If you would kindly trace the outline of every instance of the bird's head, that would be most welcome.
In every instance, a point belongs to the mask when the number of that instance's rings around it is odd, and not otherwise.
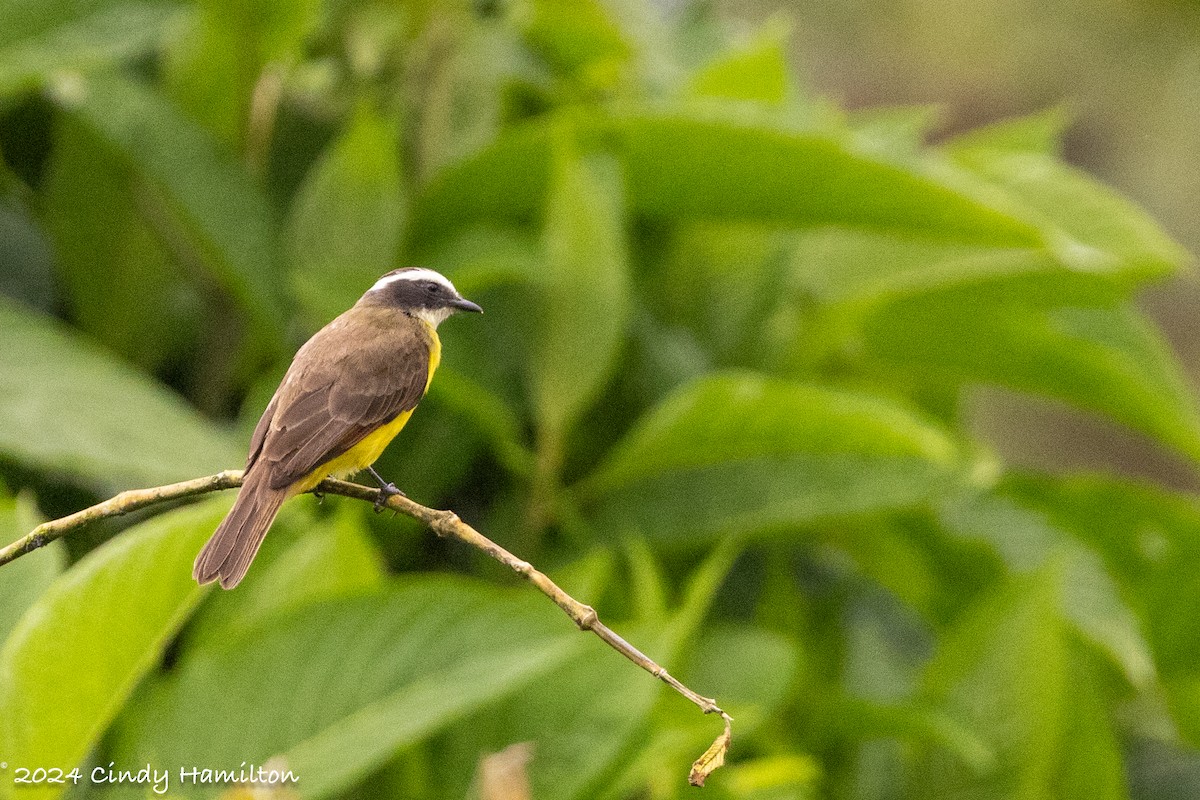
[[[461,311],[481,313],[483,308],[461,296],[450,281],[438,272],[426,268],[409,267],[394,270],[383,275],[364,295],[360,303],[390,306],[425,321],[435,328],[451,314]]]

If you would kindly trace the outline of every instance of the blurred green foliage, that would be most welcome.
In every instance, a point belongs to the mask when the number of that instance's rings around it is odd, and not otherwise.
[[[963,398],[986,384],[1067,403],[1132,429],[1191,462],[1200,459],[1200,411],[1171,351],[1130,300],[1139,287],[1177,272],[1186,257],[1146,214],[1058,158],[1063,119],[1052,113],[992,126],[931,147],[923,109],[844,113],[797,81],[780,27],[735,36],[701,3],[659,7],[625,0],[470,2],[0,0],[0,368],[0,470],[13,495],[0,502],[0,532],[13,540],[35,521],[118,491],[237,467],[246,438],[296,346],[397,263],[441,269],[488,314],[444,326],[445,361],[426,401],[379,467],[419,501],[449,507],[542,567],[700,693],[716,697],[737,718],[731,763],[704,790],[716,798],[1186,798],[1200,795],[1200,507],[1192,497],[1105,476],[1035,474],[1008,469],[971,434]],[[233,768],[282,756],[302,797],[491,798],[475,774],[483,756],[532,741],[529,775],[536,798],[682,797],[687,765],[715,735],[714,722],[572,627],[549,603],[478,556],[344,501],[289,503],[245,584],[228,594],[194,586],[189,563],[231,501],[224,497],[76,536],[0,569],[0,798],[146,796],[146,787],[93,784],[91,765]],[[80,784],[13,788],[13,769],[80,765]]]

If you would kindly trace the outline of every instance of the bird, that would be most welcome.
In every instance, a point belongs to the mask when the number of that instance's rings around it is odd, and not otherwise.
[[[461,296],[449,279],[429,268],[406,267],[386,273],[350,308],[317,332],[299,349],[251,436],[243,482],[232,508],[199,553],[194,563],[193,578],[202,585],[217,580],[223,589],[231,589],[243,580],[283,502],[312,489],[327,477],[345,477],[366,469],[381,487],[377,510],[391,494],[404,494],[375,471],[372,465],[404,426],[429,386],[442,354],[437,326],[455,312],[482,312],[482,307]]]

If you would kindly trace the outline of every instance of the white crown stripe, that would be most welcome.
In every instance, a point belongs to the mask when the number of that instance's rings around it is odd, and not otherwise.
[[[423,268],[412,268],[386,275],[381,278],[373,285],[369,291],[379,290],[394,282],[402,280],[412,281],[427,280],[438,282],[457,295],[457,291],[449,280],[436,271]]]

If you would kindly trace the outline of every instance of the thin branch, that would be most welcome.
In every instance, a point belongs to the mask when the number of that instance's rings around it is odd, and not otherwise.
[[[0,550],[0,567],[23,555],[48,544],[90,523],[103,519],[122,515],[155,504],[172,500],[192,497],[218,490],[240,487],[242,480],[242,470],[229,470],[210,476],[158,487],[125,491],[110,499],[62,518],[46,522],[38,526],[25,536]]]
[[[440,537],[454,539],[475,547],[511,569],[534,586],[563,610],[581,631],[590,631],[623,656],[669,686],[707,714],[719,714],[725,722],[724,731],[693,765],[688,781],[700,787],[711,772],[721,766],[730,743],[732,718],[711,699],[699,695],[672,676],[663,668],[600,621],[594,609],[574,599],[544,574],[463,522],[454,512],[431,509],[400,495],[387,497],[384,506],[423,522]],[[65,517],[41,524],[25,536],[0,550],[0,566],[97,520],[118,516],[161,502],[194,497],[212,492],[241,486],[243,472],[229,469],[214,475],[159,487],[125,491],[108,500]],[[358,484],[327,478],[312,491],[375,503],[379,496],[379,490]]]

